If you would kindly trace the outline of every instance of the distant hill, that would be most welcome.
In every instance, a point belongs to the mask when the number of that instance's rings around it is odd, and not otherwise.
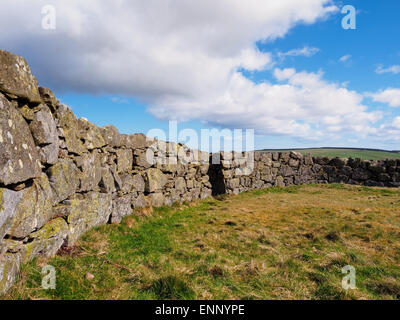
[[[271,152],[275,152],[277,151],[282,152],[295,151],[299,152],[303,154],[311,154],[314,156],[319,156],[323,157],[325,156],[329,157],[352,158],[359,158],[365,160],[373,160],[396,159],[400,159],[400,151],[390,151],[377,149],[355,148],[342,148],[326,147],[321,148],[289,149],[266,149],[261,151]]]

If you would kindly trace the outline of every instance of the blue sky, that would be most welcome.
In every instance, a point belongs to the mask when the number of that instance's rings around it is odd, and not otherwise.
[[[57,30],[40,30],[33,20],[16,19],[5,26],[11,31],[11,23],[16,26],[10,36],[0,36],[0,48],[24,55],[41,84],[52,89],[62,102],[70,106],[78,117],[84,117],[98,125],[114,124],[122,133],[147,132],[153,128],[168,129],[168,120],[179,120],[179,129],[189,128],[199,131],[203,128],[248,128],[256,130],[255,148],[279,148],[333,146],[400,149],[400,46],[398,41],[400,2],[395,0],[375,1],[370,0],[348,1],[310,0],[306,2],[286,0],[276,4],[253,0],[247,6],[241,1],[226,2],[225,6],[218,7],[211,0],[189,6],[183,2],[149,1],[147,7],[138,1],[120,1],[121,8],[107,7],[104,0],[91,1],[85,6],[74,0],[67,5],[55,2],[57,13]],[[340,11],[343,5],[353,5],[357,10],[357,30],[344,30],[341,25],[343,16]],[[10,11],[8,19],[12,18],[13,8],[17,13],[19,0],[7,1]],[[31,8],[25,8],[27,17],[45,3],[38,0]]]

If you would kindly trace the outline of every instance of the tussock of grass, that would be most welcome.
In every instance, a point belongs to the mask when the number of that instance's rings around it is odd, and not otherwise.
[[[301,186],[303,187],[274,188],[244,193],[239,195],[168,208],[161,208],[148,213],[125,218],[122,224],[102,226],[87,233],[74,248],[48,260],[38,259],[24,266],[20,281],[4,298],[21,299],[400,299],[400,285],[400,190],[339,185]],[[41,290],[41,267],[46,264],[52,264],[57,269],[57,290]],[[355,266],[357,274],[357,289],[345,291],[341,286],[343,275],[341,269],[347,265]],[[87,280],[84,275],[89,272],[94,275],[94,280]]]

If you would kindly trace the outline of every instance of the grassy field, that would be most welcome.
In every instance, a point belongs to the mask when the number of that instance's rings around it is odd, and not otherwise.
[[[305,154],[312,154],[313,156],[328,157],[351,158],[359,158],[365,160],[375,160],[396,159],[400,159],[400,153],[392,152],[371,150],[353,149],[343,149],[318,148],[314,149],[299,149],[295,151]],[[288,149],[283,150],[270,150],[273,151],[291,151]]]
[[[121,225],[107,225],[88,232],[74,248],[50,259],[38,259],[23,268],[20,280],[4,298],[9,299],[400,299],[400,190],[371,188],[342,185],[320,185],[269,189],[244,193],[240,195],[208,200],[192,204],[141,212],[136,216],[126,218]],[[47,264],[54,266],[57,271],[57,290],[41,290],[41,267]],[[356,289],[347,291],[342,288],[342,266],[351,265],[356,269]]]

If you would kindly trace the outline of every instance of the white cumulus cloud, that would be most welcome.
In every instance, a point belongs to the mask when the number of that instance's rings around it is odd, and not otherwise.
[[[339,61],[344,63],[348,61],[352,58],[352,55],[348,54],[349,55],[345,55],[340,58]]]
[[[400,65],[395,65],[385,68],[381,65],[380,66],[379,65],[375,71],[378,74],[383,74],[388,73],[399,74],[400,72]]]
[[[51,0],[57,11],[57,30],[43,30],[40,23],[42,6],[48,5],[49,1],[2,0],[4,10],[0,11],[0,47],[21,54],[27,58],[41,83],[57,90],[91,93],[102,93],[136,98],[148,104],[150,112],[160,119],[199,120],[209,123],[238,128],[253,128],[262,134],[281,134],[310,139],[320,139],[348,132],[365,135],[375,130],[370,126],[380,118],[379,113],[369,111],[362,102],[363,96],[342,86],[324,80],[321,73],[298,72],[294,69],[274,69],[276,83],[265,82],[257,84],[245,77],[239,70],[259,71],[272,68],[273,63],[270,52],[261,52],[256,45],[257,41],[271,42],[277,38],[285,36],[290,29],[299,24],[311,24],[339,10],[331,0],[282,0],[278,1],[250,0],[189,1],[185,0],[67,0]],[[317,52],[317,48],[306,47],[285,53],[292,56],[300,55],[311,56]]]
[[[310,57],[318,53],[320,50],[319,48],[306,46],[305,47],[291,50],[287,52],[281,52],[277,55],[282,58],[289,56],[301,56]]]
[[[400,107],[400,89],[396,88],[388,88],[388,89],[380,91],[376,93],[367,93],[366,96],[368,96],[372,98],[375,102],[379,102],[388,104],[391,107]]]

